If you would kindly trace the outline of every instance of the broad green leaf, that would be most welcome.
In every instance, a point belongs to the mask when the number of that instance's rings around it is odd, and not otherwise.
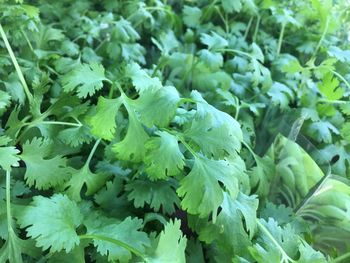
[[[133,84],[138,92],[141,94],[147,91],[160,89],[162,87],[162,83],[160,81],[157,77],[150,77],[145,70],[141,69],[141,68],[137,63],[133,62],[129,64],[128,64],[126,68],[126,73],[125,71],[127,77],[131,78]]]
[[[176,193],[177,182],[173,180],[169,179],[168,181],[155,181],[155,182],[140,178],[126,184],[125,189],[128,193],[128,200],[133,201],[134,206],[137,208],[143,208],[147,204],[153,209],[157,212],[161,211],[165,213],[170,214],[175,212],[175,206],[179,206],[180,201]]]
[[[202,10],[197,7],[192,7],[185,5],[183,9],[183,20],[185,24],[189,27],[197,28],[200,24],[200,20],[202,15]]]
[[[223,200],[223,190],[220,185],[219,182],[223,184],[230,193],[234,196],[238,194],[238,181],[235,175],[238,171],[226,160],[219,160],[209,159],[199,153],[195,158],[192,170],[189,174],[180,181],[180,186],[177,190],[178,195],[182,198],[181,205],[183,209],[188,211],[191,214],[197,214],[201,217],[205,217],[212,213],[215,221],[217,211]]]
[[[146,233],[140,231],[142,224],[142,220],[135,218],[128,217],[122,221],[118,221],[114,219],[104,217],[100,215],[93,213],[84,223],[87,228],[87,235],[95,235],[102,236],[114,239],[122,242],[136,249],[141,252],[144,252],[146,246],[149,246],[149,240]],[[101,255],[108,255],[108,261],[114,262],[116,261],[124,263],[129,262],[132,257],[131,252],[125,248],[109,242],[95,238],[94,237],[93,243],[97,250]]]
[[[38,189],[48,189],[52,187],[56,187],[62,185],[69,177],[73,169],[67,166],[67,159],[61,155],[57,155],[52,158],[52,154],[53,144],[49,140],[40,138],[35,138],[31,141],[27,141],[23,146],[23,151],[20,157],[25,162],[26,166],[25,178],[28,185],[30,186],[34,186]]]
[[[82,223],[82,216],[76,203],[70,200],[67,196],[60,194],[56,194],[49,198],[39,196],[35,196],[32,203],[24,208],[21,212],[18,218],[18,222],[22,228],[26,228],[27,236],[36,240],[36,244],[44,250],[50,248],[50,252],[57,252],[63,250],[69,252],[81,242],[75,229]]]
[[[74,170],[71,174],[71,178],[65,183],[65,187],[66,191],[65,192],[72,200],[77,201],[81,201],[81,192],[84,186],[86,186],[86,191],[85,195],[89,196],[97,192],[104,185],[107,180],[107,175],[103,173],[92,173],[89,167],[89,164],[85,164],[83,167],[78,170]]]
[[[333,76],[334,75],[330,73],[325,75],[320,83],[318,84],[318,88],[323,96],[330,100],[338,100],[342,98],[344,94],[344,90],[340,87],[339,88],[339,83],[338,79]]]
[[[19,160],[20,160],[18,156],[19,150],[12,146],[6,146],[11,140],[11,139],[5,136],[0,136],[0,167],[5,170],[9,171],[11,170],[11,166],[15,167],[19,166]]]
[[[67,74],[62,78],[63,90],[67,92],[71,91],[76,90],[79,98],[85,98],[88,96],[92,96],[99,90],[103,87],[103,81],[106,80],[105,73],[103,66],[96,63],[89,64],[81,64],[75,67],[71,72]]]
[[[179,174],[183,170],[184,164],[184,157],[179,147],[178,140],[176,137],[164,131],[160,131],[156,133],[159,137],[153,137],[148,141],[147,141],[145,146],[147,150],[146,155],[144,160],[146,165],[146,171],[151,179],[164,179],[170,176],[174,176]]]
[[[167,223],[165,226],[164,230],[160,233],[158,243],[156,248],[151,257],[147,258],[147,262],[154,263],[168,262],[169,263],[186,263],[185,252],[187,241],[186,237],[183,234],[180,228],[181,224],[181,220],[175,220]]]
[[[166,86],[157,90],[151,90],[147,92],[143,92],[137,100],[132,101],[132,105],[137,112],[142,123],[149,127],[155,125],[159,127],[166,127],[170,122],[174,116],[177,108],[177,104],[180,100],[179,93],[174,87],[170,86]]]
[[[96,114],[90,118],[89,123],[92,126],[91,133],[100,138],[107,140],[112,140],[114,136],[116,126],[115,117],[116,119],[117,112],[120,107],[122,103],[121,98],[113,99],[107,99],[101,96],[100,95],[97,105],[96,110]]]
[[[131,106],[133,102],[129,99],[124,97],[123,102],[127,110],[129,118],[129,123],[126,134],[123,140],[113,145],[112,149],[116,154],[118,159],[122,160],[127,161],[139,162],[144,159],[146,151],[145,144],[149,137],[145,131],[142,125],[139,121],[136,114],[135,109]]]

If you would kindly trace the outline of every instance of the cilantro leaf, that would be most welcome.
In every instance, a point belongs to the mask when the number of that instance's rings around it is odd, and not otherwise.
[[[177,104],[180,99],[179,95],[177,91],[174,87],[170,86],[166,86],[162,88],[155,91],[143,92],[138,99],[132,102],[132,104],[137,112],[142,123],[149,127],[155,125],[160,127],[164,127],[168,125],[175,114],[177,108]],[[162,112],[162,115],[157,113]]]
[[[84,223],[87,228],[87,234],[94,235],[103,236],[115,239],[121,241],[130,246],[133,247],[142,253],[144,251],[146,246],[149,246],[149,240],[146,234],[140,230],[142,226],[142,220],[135,218],[128,217],[121,222],[92,213],[92,214]],[[101,255],[108,255],[108,261],[129,262],[132,256],[130,251],[120,246],[118,246],[110,242],[105,241],[94,238],[93,243],[97,250]]]
[[[175,220],[167,223],[165,226],[164,230],[160,233],[158,243],[156,248],[151,257],[147,259],[150,263],[154,262],[154,263],[158,262],[181,263],[185,263],[186,261],[185,254],[185,250],[187,242],[186,238],[183,234],[180,229],[181,222],[179,220]]]
[[[101,96],[100,95],[97,105],[96,110],[96,114],[90,118],[89,123],[92,127],[91,131],[94,135],[107,140],[113,140],[114,134],[116,128],[116,124],[115,120],[117,112],[120,107],[122,103],[121,98],[113,99],[107,99]]]
[[[128,127],[127,132],[123,140],[113,145],[112,149],[116,154],[119,159],[127,161],[128,160],[135,162],[139,162],[139,161],[143,160],[146,151],[145,146],[146,141],[150,138],[145,131],[142,125],[139,121],[136,114],[135,110],[132,106],[132,101],[124,96],[123,99],[124,106],[126,107],[129,117],[129,123]]]
[[[4,136],[0,136],[0,165],[3,169],[8,171],[11,170],[11,166],[15,167],[19,166],[18,160],[19,161],[20,160],[18,156],[19,150],[12,146],[4,146],[6,145],[11,141],[8,137]]]
[[[104,70],[103,66],[96,63],[89,64],[80,64],[74,68],[71,72],[67,74],[62,78],[63,90],[67,92],[74,91],[72,90],[77,90],[77,94],[79,98],[84,98],[94,95],[96,91],[100,90],[103,86],[103,81],[107,80],[105,76]]]
[[[19,216],[18,221],[22,228],[26,228],[27,234],[30,237],[36,240],[36,244],[44,250],[50,248],[51,253],[58,251],[64,250],[67,252],[71,251],[76,245],[79,245],[80,241],[76,229],[82,222],[82,216],[76,203],[70,200],[67,196],[60,194],[56,194],[49,198],[39,196],[35,196],[32,203],[23,209]]]
[[[147,152],[144,160],[146,165],[146,171],[151,179],[164,179],[169,176],[174,176],[180,173],[184,166],[184,158],[183,154],[180,150],[178,143],[178,141],[176,137],[164,131],[159,131],[155,133],[160,137],[154,137],[149,140],[145,145]]]
[[[23,144],[23,151],[21,155],[21,159],[25,162],[26,166],[25,178],[28,185],[30,186],[34,186],[38,189],[47,189],[58,186],[68,179],[70,175],[72,170],[67,165],[67,160],[64,156],[57,155],[52,158],[52,143],[47,139],[35,138]]]
[[[169,214],[173,213],[175,210],[175,205],[179,206],[179,199],[176,194],[175,190],[177,186],[176,182],[172,180],[164,181],[158,181],[154,182],[140,178],[129,183],[125,186],[125,190],[129,192],[128,195],[128,200],[133,201],[135,207],[140,208],[144,207],[146,203],[153,209],[157,212],[161,210]]]
[[[224,160],[219,160],[209,159],[199,153],[195,158],[192,170],[187,176],[180,181],[180,186],[177,190],[178,195],[183,198],[180,205],[191,214],[197,214],[201,217],[208,216],[212,211],[214,220],[216,216],[217,211],[223,200],[223,190],[218,182],[220,182],[234,195],[236,195],[238,190],[238,181],[234,174],[237,173],[228,161]]]
[[[342,98],[344,94],[344,90],[340,87],[339,88],[339,83],[338,79],[334,77],[331,73],[324,75],[322,82],[321,81],[318,85],[318,88],[322,94],[323,95],[328,99],[331,100],[338,100]]]

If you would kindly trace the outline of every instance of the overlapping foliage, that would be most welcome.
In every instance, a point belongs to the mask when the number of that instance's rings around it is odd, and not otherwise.
[[[0,4],[0,46],[0,113],[1,117],[0,144],[1,189],[0,212],[0,262],[260,262],[346,262],[350,257],[350,183],[349,120],[350,56],[348,37],[350,11],[346,1],[317,0],[297,1],[252,0],[148,1],[65,1],[38,1],[3,0]]]

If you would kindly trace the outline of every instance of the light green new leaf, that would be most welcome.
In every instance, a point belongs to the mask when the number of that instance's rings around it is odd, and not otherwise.
[[[217,211],[223,200],[223,190],[219,183],[220,181],[233,196],[237,195],[238,189],[238,181],[235,175],[236,172],[232,165],[226,160],[217,160],[209,159],[202,155],[198,154],[195,158],[193,167],[190,173],[185,178],[180,181],[180,186],[177,191],[178,195],[183,198],[181,202],[182,208],[192,214],[197,214],[201,217],[207,216],[211,213],[213,213],[213,220],[215,221]]]
[[[96,114],[90,118],[89,123],[92,127],[91,132],[96,136],[103,139],[107,140],[111,140],[113,139],[116,127],[115,117],[116,117],[118,109],[119,109],[122,103],[121,98],[113,99],[107,99],[101,96],[100,95],[97,105],[96,110]]]
[[[146,262],[153,263],[161,263],[165,262],[170,263],[185,263],[186,261],[185,252],[187,241],[186,237],[185,237],[180,229],[181,223],[180,219],[179,220],[171,221],[166,224],[164,229],[160,234],[157,246],[152,256],[146,259]]]
[[[238,12],[242,9],[242,5],[241,0],[222,0],[222,5],[225,11],[229,13],[232,13],[233,11]]]
[[[79,98],[84,98],[94,95],[96,91],[100,90],[103,86],[103,80],[107,80],[104,73],[105,71],[102,65],[95,63],[89,64],[81,64],[79,65],[69,73],[64,76],[62,80],[63,90],[67,92],[77,90],[77,94]]]
[[[49,198],[39,196],[35,196],[32,203],[23,209],[18,217],[18,221],[21,227],[26,229],[28,237],[30,237],[36,240],[36,244],[44,250],[50,248],[51,253],[63,250],[67,252],[71,251],[74,247],[80,243],[80,240],[76,232],[76,228],[82,223],[82,216],[76,203],[70,200],[67,196],[60,194],[56,194]]]
[[[181,151],[180,152],[178,141],[176,137],[166,132],[162,131],[158,131],[156,134],[160,137],[154,137],[149,140],[145,145],[147,152],[144,160],[146,165],[146,171],[151,179],[164,179],[170,176],[174,176],[180,173],[184,166],[184,157]]]
[[[344,89],[340,87],[339,86],[339,80],[332,75],[334,74],[329,73],[327,74],[325,74],[321,82],[318,84],[318,88],[323,96],[330,100],[338,100],[342,98],[344,94]]]

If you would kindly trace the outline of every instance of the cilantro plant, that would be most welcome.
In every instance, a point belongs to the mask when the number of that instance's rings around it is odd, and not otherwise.
[[[350,82],[349,7],[347,1],[315,0],[298,1],[252,0],[216,0],[184,1],[166,0],[94,1],[2,0],[0,4],[0,197],[0,262],[18,263],[23,262],[169,262],[302,263],[349,262],[350,258],[350,135]]]

